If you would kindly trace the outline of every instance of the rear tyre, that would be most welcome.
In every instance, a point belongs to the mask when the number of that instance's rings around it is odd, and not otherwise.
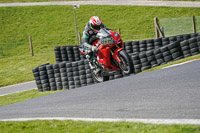
[[[125,50],[121,50],[119,53],[119,56],[122,62],[119,64],[119,67],[124,74],[129,74],[133,73],[133,63],[131,57],[127,54]]]

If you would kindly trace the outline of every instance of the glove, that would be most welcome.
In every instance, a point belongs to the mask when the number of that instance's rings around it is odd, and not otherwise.
[[[94,52],[97,52],[98,50],[98,48],[85,42],[83,45],[85,45],[83,46]]]
[[[92,46],[91,49],[93,52],[97,52],[98,50],[98,48],[94,46]]]

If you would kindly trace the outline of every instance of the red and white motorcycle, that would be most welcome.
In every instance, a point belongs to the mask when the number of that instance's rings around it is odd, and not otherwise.
[[[124,50],[124,45],[122,40],[120,34],[111,30],[107,30],[104,28],[102,28],[97,34],[96,36],[91,38],[89,43],[98,48],[98,51],[93,54],[95,55],[93,55],[95,59],[91,62],[92,66],[93,66],[91,70],[92,73],[94,78],[98,81],[101,82],[108,80],[109,80],[109,76],[113,74],[113,70],[115,70],[122,71],[125,75],[133,73],[133,63],[131,58],[128,53]],[[84,54],[86,54],[86,52],[81,48],[78,49]]]

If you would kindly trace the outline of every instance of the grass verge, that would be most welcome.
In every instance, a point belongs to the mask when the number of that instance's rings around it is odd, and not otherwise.
[[[94,122],[74,121],[69,120],[67,121],[63,121],[53,120],[49,121],[39,120],[41,121],[36,120],[38,121],[14,122],[0,122],[0,130],[4,133],[27,133],[25,132],[33,133],[37,132],[58,133],[199,133],[200,131],[200,127],[197,125],[166,125],[146,124],[141,123],[123,122]]]
[[[0,107],[11,104],[23,101],[32,99],[38,97],[43,96],[57,92],[61,92],[59,91],[43,92],[38,92],[38,90],[34,89],[35,90],[30,90],[17,93],[15,93],[3,96],[0,96]]]

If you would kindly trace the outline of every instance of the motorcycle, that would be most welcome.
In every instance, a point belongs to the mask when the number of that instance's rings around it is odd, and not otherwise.
[[[90,61],[89,62],[91,72],[94,78],[99,82],[101,82],[109,80],[109,76],[113,75],[114,70],[121,71],[126,75],[133,73],[133,63],[131,58],[128,53],[124,50],[124,46],[123,42],[121,38],[121,35],[116,32],[104,28],[100,29],[96,36],[90,38],[90,39],[89,43],[98,48],[98,51],[93,53],[94,60]],[[80,52],[84,54],[86,54],[86,52],[83,48],[79,47]]]

